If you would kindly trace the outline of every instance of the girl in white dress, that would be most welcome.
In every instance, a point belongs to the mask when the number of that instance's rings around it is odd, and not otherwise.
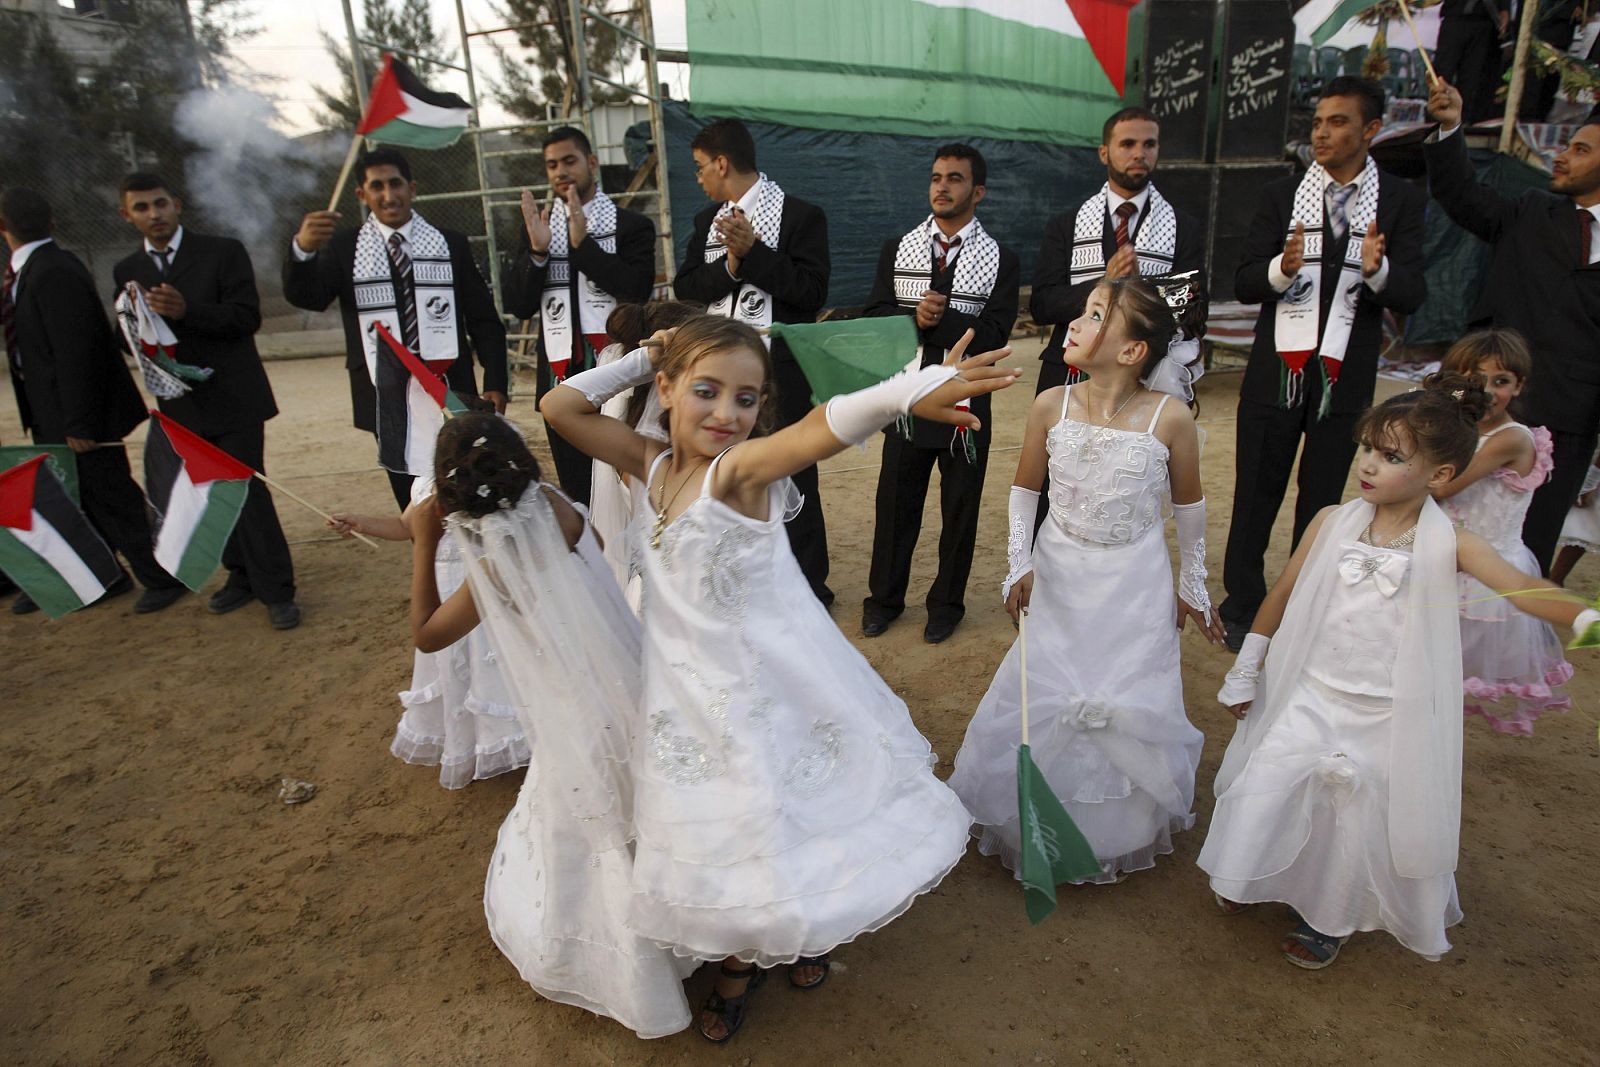
[[[944,877],[964,852],[970,818],[955,795],[931,773],[935,758],[901,702],[846,639],[811,592],[790,549],[783,523],[799,506],[789,475],[872,435],[901,414],[972,426],[977,420],[957,402],[1010,385],[1016,372],[989,367],[1008,349],[961,361],[965,340],[943,366],[925,368],[832,400],[797,423],[765,437],[751,437],[772,397],[771,362],[760,336],[743,322],[703,315],[614,365],[576,375],[542,399],[542,413],[566,440],[648,485],[648,507],[636,520],[636,566],[643,577],[643,694],[634,760],[636,850],[630,923],[634,930],[686,959],[722,962],[717,986],[698,1018],[699,1032],[716,1043],[728,1040],[743,1024],[749,986],[766,967],[789,963],[789,985],[812,990],[826,980],[830,950],[892,921]],[[653,378],[666,410],[670,447],[599,413],[609,395]]]
[[[1042,774],[1094,850],[1102,871],[1088,881],[1113,882],[1171,852],[1171,835],[1193,825],[1194,779],[1204,736],[1185,717],[1177,633],[1191,615],[1214,642],[1223,635],[1205,587],[1204,516],[1196,426],[1186,406],[1142,384],[1166,356],[1174,318],[1154,285],[1136,277],[1101,284],[1090,294],[1083,315],[1070,325],[1063,357],[1089,380],[1041,392],[1033,404],[1011,497],[1010,572],[1002,591],[1013,619],[1026,610],[1033,654],[1029,661],[1031,751]],[[979,850],[1018,872],[1020,847],[1016,771],[1020,729],[1019,646],[1013,644],[969,725],[950,783],[978,822]],[[1176,598],[1163,527],[1169,497],[1177,514],[1182,573]],[[1049,513],[1034,546],[1031,535],[1041,483],[1049,469]]]
[[[1454,595],[1458,569],[1503,594],[1554,587],[1515,568],[1471,531],[1458,531],[1430,495],[1470,463],[1476,447],[1476,423],[1489,404],[1476,380],[1440,374],[1422,389],[1392,398],[1368,412],[1358,427],[1361,498],[1319,512],[1258,614],[1218,698],[1240,720],[1215,782],[1217,805],[1198,864],[1209,873],[1219,907],[1230,916],[1257,902],[1287,902],[1302,920],[1279,946],[1289,963],[1314,970],[1332,963],[1343,942],[1357,931],[1387,930],[1407,948],[1433,960],[1450,949],[1445,930],[1461,918],[1454,877],[1458,851],[1462,744],[1460,638]],[[1581,632],[1600,615],[1575,600],[1523,595],[1512,600],[1519,609]]]
[[[609,1016],[646,1038],[675,1033],[691,1021],[681,979],[686,972],[672,953],[630,932],[625,923],[631,892],[632,785],[629,764],[639,691],[639,631],[579,510],[560,491],[539,481],[537,464],[514,427],[495,416],[474,414],[451,419],[439,434],[436,463],[439,492],[409,509],[414,541],[411,625],[418,649],[433,652],[477,631],[495,650],[518,714],[537,750],[514,807],[502,824],[485,883],[484,909],[494,942],[537,992],[548,999]],[[467,581],[441,604],[431,560],[445,542],[455,543]]]
[[[1441,371],[1482,378],[1491,404],[1478,426],[1478,450],[1465,470],[1434,494],[1455,524],[1482,536],[1502,557],[1535,578],[1542,573],[1536,558],[1522,541],[1522,525],[1534,491],[1547,480],[1553,467],[1551,434],[1544,427],[1530,428],[1514,420],[1507,409],[1525,387],[1533,364],[1525,340],[1514,330],[1492,329],[1470,333],[1454,344],[1441,361]],[[1515,610],[1506,599],[1495,597],[1477,580],[1465,574],[1459,577],[1465,712],[1485,718],[1496,732],[1531,737],[1534,722],[1544,711],[1570,709],[1571,700],[1561,689],[1573,674],[1561,644],[1550,624]]]
[[[1570,511],[1564,523],[1558,543],[1559,548],[1551,569],[1550,579],[1563,586],[1569,573],[1586,552],[1600,552],[1600,464],[1600,454],[1591,463],[1575,505]]]

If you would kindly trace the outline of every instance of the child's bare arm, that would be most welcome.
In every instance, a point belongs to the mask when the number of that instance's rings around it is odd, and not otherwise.
[[[1012,485],[1036,492],[1041,490],[1048,471],[1049,458],[1046,446],[1046,439],[1050,429],[1059,418],[1065,390],[1064,386],[1046,390],[1038,395],[1030,408],[1021,453]]]
[[[408,510],[413,546],[413,569],[410,619],[414,644],[421,651],[430,653],[440,651],[464,637],[478,624],[479,618],[469,585],[465,582],[444,604],[440,603],[435,573],[435,558],[439,541],[443,531],[435,500],[431,498]]]
[[[1329,506],[1317,514],[1309,525],[1285,568],[1268,593],[1257,613],[1250,632],[1273,637],[1281,623],[1286,606],[1309,552],[1329,514],[1336,510],[1336,506]]]
[[[1525,574],[1506,561],[1484,539],[1468,531],[1457,531],[1457,558],[1459,568],[1497,593],[1506,594],[1511,605],[1521,611],[1556,625],[1571,627],[1578,616],[1588,605],[1574,595],[1566,593],[1549,581]]]
[[[1445,499],[1453,496],[1502,467],[1510,467],[1520,475],[1527,475],[1532,469],[1535,458],[1533,444],[1526,434],[1514,430],[1495,434],[1477,452],[1470,463],[1458,476],[1434,493],[1435,499]]]
[[[325,524],[347,540],[358,533],[393,541],[410,540],[410,533],[403,516],[373,516],[351,513],[335,512]]]

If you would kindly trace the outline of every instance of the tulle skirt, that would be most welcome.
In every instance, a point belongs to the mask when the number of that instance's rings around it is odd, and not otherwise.
[[[1194,780],[1204,736],[1187,721],[1184,707],[1170,563],[1159,526],[1131,545],[1108,548],[1083,546],[1047,518],[1035,554],[1035,579],[1028,618],[1030,751],[1037,766],[1100,860],[1102,872],[1089,881],[1113,882],[1123,873],[1153,867],[1156,857],[1172,852],[1172,834],[1192,827]],[[967,730],[950,783],[979,823],[979,848],[1016,872],[1020,842],[1016,766],[1021,731],[1020,646],[1015,643],[998,669]]]
[[[1543,712],[1569,710],[1572,700],[1562,689],[1574,672],[1564,655],[1564,647],[1550,624],[1513,608],[1510,598],[1500,597],[1464,573],[1460,575],[1462,652],[1464,676],[1465,714],[1481,716],[1499,733],[1531,737],[1534,723]],[[1541,572],[1531,551],[1519,543],[1501,554],[1522,572],[1537,577]]]

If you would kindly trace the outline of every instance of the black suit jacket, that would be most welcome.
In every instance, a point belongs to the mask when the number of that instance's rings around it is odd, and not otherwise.
[[[344,327],[355,427],[376,432],[376,395],[366,368],[351,277],[357,230],[337,232],[328,245],[308,261],[297,260],[292,247],[284,251],[283,286],[286,299],[294,306],[321,312],[338,299]],[[450,250],[457,309],[458,356],[445,375],[452,390],[462,397],[476,397],[479,391],[473,366],[474,351],[483,371],[482,390],[505,392],[509,383],[505,327],[488,288],[478,270],[465,235],[440,228]]]
[[[253,339],[261,323],[260,304],[252,265],[244,246],[237,240],[198,233],[184,227],[179,247],[164,278],[143,247],[116,264],[112,273],[119,293],[130,280],[149,290],[165,282],[181,292],[187,305],[183,318],[167,321],[178,341],[178,361],[210,368],[216,373],[206,382],[190,383],[191,391],[180,399],[159,401],[160,411],[200,434],[213,436],[264,422],[279,411]]]
[[[580,272],[592,283],[621,303],[641,303],[649,301],[656,276],[655,244],[656,234],[654,224],[643,214],[617,207],[616,252],[607,253],[593,239],[586,239],[571,253],[570,262],[575,275]],[[549,263],[535,264],[525,230],[520,252],[502,286],[503,305],[509,315],[525,320],[539,319]],[[541,398],[551,386],[551,374],[545,340],[542,330],[538,342],[537,394]],[[572,367],[573,373],[585,368]]]
[[[711,204],[695,217],[693,231],[673,285],[678,299],[710,304],[749,283],[769,293],[773,301],[772,320],[784,323],[813,323],[826,302],[831,267],[826,216],[820,207],[786,194],[776,249],[757,241],[741,264],[741,278],[730,277],[724,260],[705,263],[704,252],[711,224],[721,204]],[[776,339],[770,347],[774,362],[794,360],[785,343]]]
[[[19,353],[11,353],[12,377],[22,421],[36,443],[62,443],[67,436],[96,441],[119,441],[147,418],[145,406],[113,339],[110,323],[88,270],[77,257],[52,241],[32,251],[17,280],[15,323]]]
[[[1576,206],[1571,198],[1531,189],[1512,200],[1479,183],[1466,152],[1463,136],[1459,133],[1424,146],[1432,194],[1456,223],[1492,246],[1486,281],[1473,314],[1474,324],[1518,329],[1530,343],[1535,369],[1520,401],[1528,423],[1568,433],[1593,434],[1600,423],[1600,265],[1581,265]]]
[[[1073,285],[1071,281],[1071,261],[1078,208],[1049,218],[1036,262],[1029,311],[1034,323],[1053,325],[1051,338],[1039,357],[1045,363],[1061,363],[1067,328],[1082,313],[1089,295],[1100,281],[1098,277]],[[1205,278],[1205,232],[1199,220],[1174,207],[1177,229],[1172,273],[1199,270],[1209,292],[1209,279]],[[1116,252],[1115,226],[1108,215],[1102,229],[1102,250],[1107,263]],[[1148,210],[1140,213],[1134,233],[1143,227],[1149,216]]]
[[[1376,294],[1363,284],[1345,355],[1329,406],[1330,413],[1349,414],[1369,407],[1373,397],[1385,307],[1407,315],[1418,308],[1426,295],[1423,240],[1426,196],[1410,183],[1380,171],[1377,228],[1385,237],[1389,272],[1384,289]],[[1254,343],[1241,388],[1241,398],[1264,404],[1281,404],[1281,361],[1274,342],[1275,317],[1279,294],[1269,283],[1269,265],[1281,253],[1289,231],[1293,198],[1301,178],[1296,176],[1272,182],[1261,190],[1259,206],[1243,246],[1235,279],[1236,298],[1242,303],[1261,303]],[[1339,247],[1324,249],[1320,291],[1320,322],[1326,327],[1349,234]],[[1306,403],[1320,403],[1320,380],[1313,366],[1307,365]]]
[[[1020,263],[1017,255],[1001,245],[996,279],[987,302],[977,315],[969,315],[948,306],[939,323],[930,329],[918,329],[918,338],[923,346],[923,367],[942,362],[948,349],[956,344],[969,327],[975,334],[967,349],[968,355],[991,351],[1007,344],[1016,321],[1019,301]],[[914,315],[914,309],[902,307],[896,299],[893,281],[894,260],[902,238],[887,239],[881,250],[871,291],[862,316]],[[925,448],[947,448],[952,442],[956,427],[923,419],[913,420],[913,444]],[[989,393],[972,399],[970,408],[982,423],[979,440],[986,443],[991,432]],[[943,273],[930,273],[929,288],[948,295],[952,289],[955,267],[953,262]]]

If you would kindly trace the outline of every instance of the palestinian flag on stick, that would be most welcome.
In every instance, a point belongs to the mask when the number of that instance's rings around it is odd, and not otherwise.
[[[95,602],[123,572],[108,546],[69,495],[49,464],[44,453],[0,473],[0,567],[52,620]]]
[[[372,325],[385,345],[379,347],[375,366],[376,418],[380,465],[390,471],[420,475],[431,473],[435,441],[445,418],[468,410],[443,380],[391,334],[381,322]]]
[[[152,411],[144,456],[146,493],[158,517],[154,550],[157,562],[190,589],[198,592],[220,564],[222,553],[242,509],[254,470],[157,411]]]
[[[370,90],[367,108],[356,133],[372,141],[422,149],[438,149],[454,144],[468,125],[471,105],[458,95],[430,90],[406,64],[386,53],[383,68]]]

